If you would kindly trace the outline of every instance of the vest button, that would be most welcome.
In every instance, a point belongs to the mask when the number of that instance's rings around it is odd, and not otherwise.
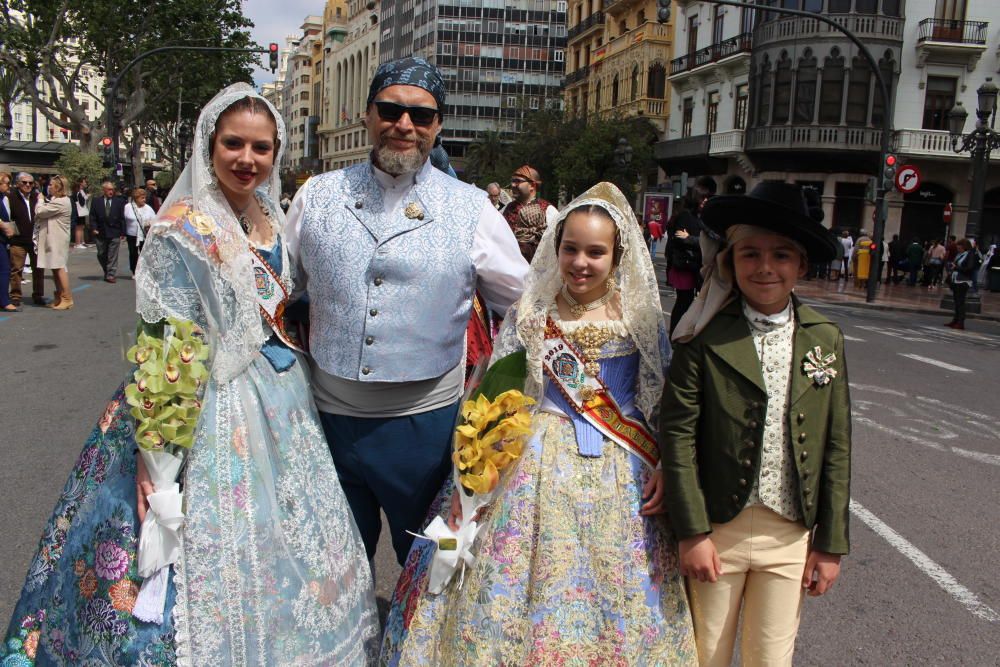
[[[377,316],[378,314],[378,310],[374,308],[372,308],[369,312],[370,316],[373,317]]]
[[[740,480],[739,478],[739,485],[742,487],[746,487],[748,483],[746,479],[745,478],[741,478]]]
[[[749,429],[755,430],[757,429],[759,425],[757,421],[755,420],[751,420],[748,425]]]
[[[363,375],[368,375],[372,372],[370,368],[366,366],[367,367],[363,367],[361,371]]]
[[[374,342],[374,337],[370,336],[367,336],[365,340],[366,345],[372,345]]]
[[[744,459],[742,463],[743,467],[748,468],[748,469],[752,467],[752,461],[748,458]]]
[[[383,281],[381,277],[376,277],[374,280],[374,284],[375,286],[379,286],[381,285]]]
[[[740,500],[739,501],[739,497],[737,494],[733,494],[731,497],[734,504],[739,504]]]
[[[807,438],[807,437],[806,433],[800,433],[798,437],[799,444],[800,443],[805,443]]]
[[[356,209],[360,209],[363,207],[363,203],[360,201],[356,201],[354,205]]]
[[[805,461],[808,457],[808,453],[807,451],[803,451],[800,455],[800,459],[801,461]]]

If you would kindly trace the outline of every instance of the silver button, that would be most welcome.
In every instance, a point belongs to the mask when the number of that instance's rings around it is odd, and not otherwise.
[[[363,207],[363,203],[361,201],[357,201],[354,205],[356,209],[360,209]]]
[[[381,285],[383,281],[381,277],[376,277],[374,280],[374,284],[375,286],[379,286]]]
[[[370,368],[366,366],[367,367],[363,367],[361,372],[362,372],[363,375],[368,375],[371,373],[371,369]]]
[[[367,336],[365,340],[366,345],[372,345],[374,342],[374,337],[370,336]]]
[[[377,309],[373,308],[369,311],[370,316],[373,317],[377,316],[379,311]]]

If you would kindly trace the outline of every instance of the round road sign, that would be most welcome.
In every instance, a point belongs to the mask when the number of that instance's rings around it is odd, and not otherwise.
[[[916,166],[912,165],[904,165],[898,169],[895,178],[895,183],[898,190],[906,194],[914,192],[919,188],[921,180],[920,172]]]

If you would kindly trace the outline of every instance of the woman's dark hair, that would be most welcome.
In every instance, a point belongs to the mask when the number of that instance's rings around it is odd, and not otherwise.
[[[555,248],[557,255],[561,244],[565,223],[571,215],[579,213],[595,214],[604,217],[614,225],[615,233],[613,256],[613,266],[617,267],[619,264],[624,251],[619,230],[613,218],[607,209],[599,205],[592,204],[575,208],[566,215],[557,225],[555,233]]]
[[[251,96],[246,96],[239,99],[223,111],[216,120],[215,130],[211,133],[209,144],[209,155],[211,159],[213,154],[215,137],[218,130],[219,124],[224,117],[237,112],[244,111],[254,114],[265,114],[270,117],[275,126],[274,139],[274,147],[273,154],[276,160],[280,146],[280,140],[278,136],[277,120],[271,112],[268,106],[259,98]]]

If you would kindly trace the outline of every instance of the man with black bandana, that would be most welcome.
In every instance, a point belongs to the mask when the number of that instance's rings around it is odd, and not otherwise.
[[[464,381],[464,336],[477,288],[490,308],[503,313],[520,295],[528,267],[508,226],[484,192],[433,167],[429,158],[442,124],[446,92],[439,70],[421,58],[407,58],[379,66],[370,87],[365,121],[373,148],[368,162],[313,177],[299,190],[288,212],[286,235],[290,257],[296,265],[296,289],[309,292],[313,391],[337,470],[370,558],[374,555],[381,527],[380,511],[386,513],[398,561],[403,564],[413,538],[406,531],[419,531],[429,505],[451,472],[451,438]]]

